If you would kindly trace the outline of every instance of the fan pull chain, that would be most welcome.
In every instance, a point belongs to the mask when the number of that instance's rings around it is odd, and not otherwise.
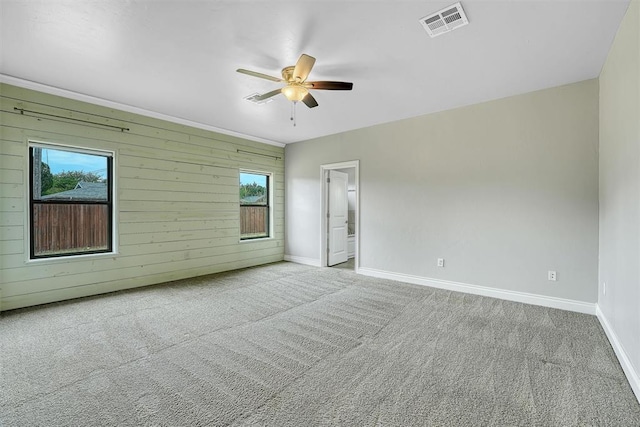
[[[293,100],[291,110],[291,115],[290,120],[293,121],[293,126],[295,127],[297,123],[296,122],[296,106],[297,102]]]

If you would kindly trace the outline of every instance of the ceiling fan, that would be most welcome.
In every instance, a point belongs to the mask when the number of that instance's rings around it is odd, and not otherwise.
[[[354,84],[349,82],[325,81],[307,81],[307,77],[315,63],[316,59],[303,53],[298,60],[295,66],[288,66],[282,69],[281,74],[283,78],[273,77],[265,74],[244,69],[237,69],[237,72],[264,79],[280,83],[286,83],[286,86],[255,97],[255,101],[262,101],[281,93],[289,100],[295,103],[302,101],[307,107],[312,108],[317,107],[318,103],[309,91],[310,89],[331,90],[352,90]]]

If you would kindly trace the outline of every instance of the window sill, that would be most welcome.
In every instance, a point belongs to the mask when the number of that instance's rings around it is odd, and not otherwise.
[[[239,240],[239,243],[243,244],[245,243],[256,242],[260,242],[265,241],[272,240],[275,238],[272,236],[268,236],[270,237],[259,238],[247,239],[243,239]]]
[[[107,258],[114,258],[119,255],[118,252],[108,252],[106,253],[101,253],[78,255],[64,256],[43,258],[31,259],[26,259],[26,264],[50,264],[66,262],[70,262],[91,261],[96,259]]]

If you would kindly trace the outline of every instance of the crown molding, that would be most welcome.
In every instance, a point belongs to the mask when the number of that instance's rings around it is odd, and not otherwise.
[[[63,89],[3,74],[0,74],[0,83],[3,83],[75,100],[115,109],[144,116],[201,129],[219,133],[279,147],[285,147],[284,143],[279,142],[217,127],[172,116],[157,112],[92,96]]]

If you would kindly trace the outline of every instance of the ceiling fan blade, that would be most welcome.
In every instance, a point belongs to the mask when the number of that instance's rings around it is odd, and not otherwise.
[[[293,79],[299,82],[304,82],[307,78],[311,70],[314,65],[316,60],[315,58],[305,54],[302,54],[296,64],[293,73]]]
[[[314,82],[306,82],[305,86],[312,89],[331,90],[352,90],[353,86],[353,83],[349,82],[325,81],[318,81]]]
[[[281,82],[284,81],[280,78],[270,76],[265,74],[244,69],[237,69],[236,71],[240,73],[260,78],[270,80],[276,82]]]
[[[281,93],[281,89],[277,89],[261,95],[260,95],[255,98],[257,101],[261,101],[272,97],[276,95]]]
[[[309,93],[302,99],[302,102],[310,108],[313,108],[318,106],[318,104],[314,97]]]

